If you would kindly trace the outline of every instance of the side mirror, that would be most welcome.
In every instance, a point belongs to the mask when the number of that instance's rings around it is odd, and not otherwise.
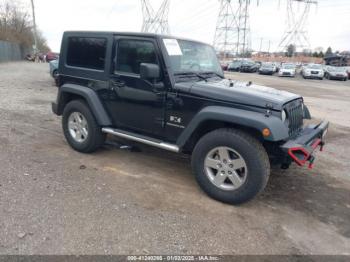
[[[160,69],[158,65],[157,64],[145,63],[141,63],[140,66],[140,75],[141,79],[148,80],[154,80],[160,78]]]

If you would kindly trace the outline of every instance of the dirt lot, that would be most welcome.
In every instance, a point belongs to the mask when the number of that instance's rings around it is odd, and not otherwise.
[[[293,167],[286,171],[274,170],[265,192],[249,203],[238,207],[226,205],[210,199],[198,187],[190,171],[188,158],[141,145],[141,152],[133,152],[108,146],[94,154],[86,155],[75,152],[67,145],[61,131],[60,119],[51,113],[50,102],[55,99],[56,87],[48,74],[48,64],[12,63],[0,65],[0,254],[223,254],[350,254],[350,101],[350,81],[345,82],[293,79],[281,79],[276,77],[237,73],[229,76],[295,92],[302,94],[315,117],[319,119],[326,118],[332,122],[328,143],[323,154],[319,154],[314,170]]]

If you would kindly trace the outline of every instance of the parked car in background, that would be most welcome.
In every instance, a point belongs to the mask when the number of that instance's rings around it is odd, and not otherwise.
[[[259,71],[258,70],[258,66],[254,61],[248,60],[244,60],[242,63],[240,68],[240,72],[245,72],[250,73]]]
[[[52,60],[57,60],[59,58],[59,54],[57,53],[52,52],[48,52],[46,55],[46,61],[49,62],[54,61]]]
[[[301,74],[305,79],[308,78],[316,78],[322,80],[324,76],[324,72],[323,68],[321,64],[309,64],[307,65],[302,67]]]
[[[220,64],[222,69],[222,70],[227,71],[228,69],[229,63],[224,62]]]
[[[326,66],[325,77],[326,78],[330,80],[341,80],[346,81],[348,78],[348,74],[345,68],[344,67],[340,67],[328,66],[327,68]]]
[[[350,79],[350,66],[348,66],[347,68],[346,66],[346,71],[348,75],[348,79]]]
[[[25,57],[26,60],[29,61],[34,62],[35,60],[35,55],[33,54],[27,54]]]
[[[276,68],[275,64],[271,63],[262,63],[262,64],[259,69],[259,74],[272,75],[276,72]]]
[[[49,62],[50,74],[54,79],[57,86],[58,86],[58,75],[59,77],[58,71],[59,61],[58,59],[56,60],[51,60],[53,61]]]
[[[241,65],[242,65],[242,61],[241,60],[237,60],[235,61],[234,61],[228,65],[228,69],[226,70],[231,71],[238,71],[236,72],[240,71]]]
[[[281,67],[281,63],[279,62],[273,62],[271,63],[275,66],[276,70],[275,72],[279,72],[279,71]]]
[[[295,77],[296,72],[296,68],[294,64],[288,63],[283,63],[278,73],[278,76],[283,77],[281,76]]]

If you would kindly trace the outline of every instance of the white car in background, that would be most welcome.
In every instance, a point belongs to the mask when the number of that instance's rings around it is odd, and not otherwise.
[[[281,76],[295,77],[296,71],[296,66],[294,64],[288,63],[283,63],[278,73],[278,76],[283,77]]]
[[[301,75],[306,79],[307,78],[316,78],[322,80],[323,80],[324,74],[323,66],[320,64],[309,64],[305,66],[304,66],[301,71]]]
[[[325,78],[329,79],[330,80],[341,80],[345,81],[348,79],[348,75],[345,67],[339,67],[331,66],[327,66],[325,70]]]

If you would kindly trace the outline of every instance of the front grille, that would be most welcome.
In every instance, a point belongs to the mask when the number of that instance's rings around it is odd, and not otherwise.
[[[303,108],[302,103],[303,103],[302,99],[298,99],[291,102],[290,102],[284,106],[287,112],[289,123],[288,125],[289,129],[289,136],[291,137],[295,137],[301,131],[303,124]]]
[[[320,72],[316,71],[311,71],[311,74],[318,74]]]

